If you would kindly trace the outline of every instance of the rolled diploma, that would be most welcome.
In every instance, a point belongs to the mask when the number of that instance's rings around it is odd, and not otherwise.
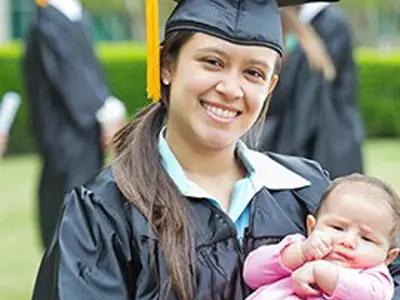
[[[21,102],[21,99],[19,94],[14,92],[7,92],[4,96],[2,101],[0,105],[0,133],[2,133],[8,135],[9,131],[14,120]]]

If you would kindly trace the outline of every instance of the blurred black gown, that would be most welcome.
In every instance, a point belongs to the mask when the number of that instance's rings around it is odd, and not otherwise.
[[[308,66],[307,58],[299,45],[290,54],[282,69],[280,81],[274,93],[266,121],[261,146],[262,150],[274,151],[280,153],[303,156],[319,161],[323,167],[328,170],[332,178],[363,171],[362,147],[363,135],[363,127],[358,111],[356,100],[357,81],[356,76],[356,67],[353,55],[353,47],[349,26],[341,10],[334,5],[330,5],[320,12],[311,23],[322,39],[336,68],[337,78],[331,83],[327,82],[322,75],[311,71]]]
[[[100,129],[95,114],[110,94],[103,78],[88,32],[88,19],[84,13],[80,21],[73,22],[58,10],[49,6],[37,10],[36,18],[32,23],[28,33],[23,61],[23,70],[30,113],[30,124],[38,150],[43,162],[43,166],[39,189],[39,206],[38,210],[41,236],[44,247],[48,246],[52,237],[65,193],[77,185],[83,184],[96,176],[101,168],[103,161],[103,156],[100,144]]]

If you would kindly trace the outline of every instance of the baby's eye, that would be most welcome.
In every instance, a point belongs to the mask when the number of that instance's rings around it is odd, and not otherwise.
[[[342,231],[345,229],[341,226],[335,225],[332,225],[331,228],[333,228],[333,229],[338,231]]]
[[[365,236],[362,236],[362,239],[365,241],[369,242],[373,242],[374,241],[370,238]]]

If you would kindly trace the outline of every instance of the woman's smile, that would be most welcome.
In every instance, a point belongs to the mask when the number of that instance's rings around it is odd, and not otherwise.
[[[241,113],[240,111],[234,108],[224,105],[216,103],[205,101],[200,101],[201,106],[202,106],[210,119],[217,123],[224,124],[226,124],[233,123]]]

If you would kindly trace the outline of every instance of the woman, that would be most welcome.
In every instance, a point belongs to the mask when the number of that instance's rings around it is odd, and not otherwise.
[[[247,253],[260,245],[276,243],[289,233],[305,233],[304,221],[307,214],[314,211],[318,201],[329,180],[318,165],[309,161],[276,155],[265,155],[248,149],[240,139],[250,134],[264,118],[270,95],[277,82],[282,46],[278,4],[273,0],[251,0],[235,2],[219,0],[187,0],[178,3],[166,25],[166,38],[163,43],[161,77],[161,102],[150,105],[138,114],[116,137],[115,144],[118,154],[110,169],[106,169],[92,184],[76,189],[67,197],[55,238],[42,263],[36,285],[33,299],[228,299],[244,299],[250,292],[242,281],[242,263]]]

